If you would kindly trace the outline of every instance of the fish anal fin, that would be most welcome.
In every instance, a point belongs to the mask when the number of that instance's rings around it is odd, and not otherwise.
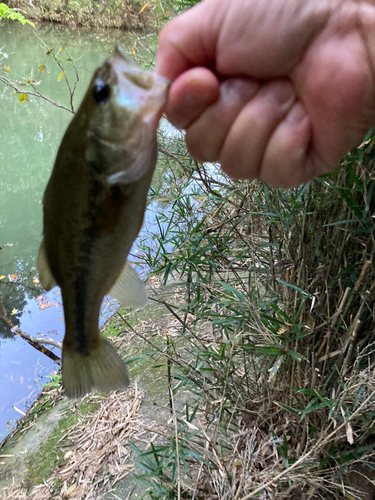
[[[52,275],[47,259],[46,255],[44,239],[43,240],[39,250],[37,262],[37,266],[39,277],[40,282],[43,288],[47,291],[51,290],[56,284],[55,280]]]
[[[128,260],[121,274],[108,294],[113,298],[117,300],[122,304],[128,307],[140,308],[145,306],[147,302],[147,298],[144,284],[140,279],[135,270],[130,265]]]
[[[104,392],[108,392],[113,390],[122,389],[129,385],[129,376],[126,366],[109,341],[100,335],[100,341],[98,346],[90,353],[86,355],[71,350],[67,345],[63,345],[62,366],[62,379],[66,396],[73,398],[78,398],[89,392],[94,388]]]

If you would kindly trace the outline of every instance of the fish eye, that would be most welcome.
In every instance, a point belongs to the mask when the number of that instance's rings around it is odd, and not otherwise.
[[[92,92],[92,96],[96,103],[100,104],[104,104],[109,98],[110,94],[110,88],[111,87],[98,78],[95,82],[95,86],[93,91]]]

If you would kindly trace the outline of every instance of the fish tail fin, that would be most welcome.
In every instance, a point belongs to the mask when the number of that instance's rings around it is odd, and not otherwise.
[[[104,392],[123,388],[129,385],[129,376],[126,366],[109,341],[100,335],[100,341],[97,347],[88,354],[82,354],[73,350],[67,345],[63,344],[62,365],[62,379],[66,395],[71,398],[77,398],[87,393],[94,388]]]

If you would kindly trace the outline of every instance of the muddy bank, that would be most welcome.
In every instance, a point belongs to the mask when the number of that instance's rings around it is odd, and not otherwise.
[[[153,12],[147,7],[140,13],[143,5],[132,0],[78,0],[8,0],[5,2],[9,7],[22,9],[25,13],[25,17],[35,22],[43,21],[54,22],[74,27],[78,26],[91,27],[99,29],[108,28],[114,28],[128,30],[149,30],[155,19]]]

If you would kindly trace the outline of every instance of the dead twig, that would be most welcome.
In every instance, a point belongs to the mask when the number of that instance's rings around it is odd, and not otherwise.
[[[19,329],[17,329],[15,333],[30,342],[36,344],[40,344],[51,345],[58,348],[62,351],[62,343],[53,339],[49,338],[38,337],[34,337],[26,333]]]

